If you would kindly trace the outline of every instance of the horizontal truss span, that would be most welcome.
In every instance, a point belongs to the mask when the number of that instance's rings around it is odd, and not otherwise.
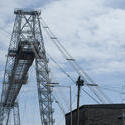
[[[27,73],[29,69],[33,62],[34,58],[34,53],[33,53],[31,45],[28,44],[28,42],[21,41],[17,50],[9,50],[8,56],[9,56],[14,59],[13,60],[14,62],[12,67],[11,68],[11,72],[9,78],[8,83],[4,83],[9,85],[7,86],[6,91],[4,95],[3,105],[7,107],[9,106],[13,106],[16,98],[22,86],[22,84],[26,84],[28,77]],[[26,44],[23,44],[24,43]]]

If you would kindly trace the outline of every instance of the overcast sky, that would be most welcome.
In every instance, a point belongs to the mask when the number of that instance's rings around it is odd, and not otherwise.
[[[49,26],[72,56],[77,60],[80,65],[89,75],[95,82],[102,86],[117,87],[116,89],[120,91],[122,86],[125,82],[124,76],[125,74],[125,41],[124,43],[125,37],[125,0],[33,0],[25,0],[25,2],[22,0],[1,0],[0,3],[0,79],[1,83],[2,83],[5,64],[7,51],[10,39],[9,32],[11,34],[15,17],[13,13],[15,8],[33,8],[41,10],[41,15]],[[37,99],[37,92],[32,90],[37,90],[35,82],[35,73],[34,68],[31,68],[32,73],[27,86],[22,89],[22,96],[20,93],[20,103],[22,120],[22,124],[27,125],[33,125],[35,124],[40,125],[38,106]],[[46,35],[43,30],[45,46],[48,53],[60,64],[76,79],[76,75],[63,58],[51,41],[47,39]],[[76,86],[72,84],[71,81],[66,78],[50,60],[51,77],[53,81],[57,81],[64,85],[73,85],[74,91]],[[68,93],[68,90],[64,90],[54,89],[54,93],[56,93],[62,104],[67,113],[68,111],[67,105],[69,97],[65,97],[65,93]],[[121,103],[121,97],[120,92],[118,93],[110,92],[112,91],[103,90],[112,100],[115,103]],[[83,93],[82,92],[81,100],[81,104],[91,104],[96,103]],[[55,114],[56,121],[56,125],[58,125],[62,119],[64,121],[64,117],[58,107]],[[77,91],[73,92],[74,107],[75,109],[76,93]],[[35,119],[31,120],[31,116],[27,113],[34,114],[34,118]],[[24,114],[28,117],[26,118],[22,112],[27,112]],[[27,105],[31,104],[31,108]],[[64,122],[63,123],[59,125],[64,125]],[[63,101],[65,99],[65,104]],[[7,31],[8,33],[4,33]]]

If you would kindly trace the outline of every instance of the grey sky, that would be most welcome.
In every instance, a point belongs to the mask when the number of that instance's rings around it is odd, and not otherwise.
[[[105,1],[105,4],[116,9],[125,9],[125,5],[124,7],[125,3],[125,1],[123,0],[107,0],[109,1]]]
[[[25,0],[25,2],[21,0],[1,0],[0,7],[0,30],[2,26],[2,28],[10,33],[11,33],[15,16],[14,16],[13,12],[14,8],[40,8],[42,11],[42,15],[45,20],[52,30],[62,42],[62,43],[71,54],[78,62],[83,68],[98,84],[102,85],[113,86],[117,86],[120,91],[120,85],[124,82],[125,68],[125,41],[125,13],[124,6],[125,2],[122,0],[55,0],[38,0]],[[33,124],[40,125],[38,110],[34,109],[36,108],[34,104],[36,100],[37,102],[36,92],[32,92],[36,87],[33,82],[35,78],[35,71],[31,76],[27,87],[22,90],[23,96],[20,95],[20,99],[22,106],[22,110],[26,109],[26,105],[30,104],[33,111],[27,108],[27,113],[28,119],[24,119],[23,123],[32,125]],[[46,37],[46,35],[43,31],[45,44],[48,53],[49,53],[76,79],[76,75],[74,72],[69,66],[55,47]],[[1,30],[0,31],[0,77],[2,82],[3,77],[3,73],[6,59],[4,55],[6,55],[9,43],[10,36]],[[57,68],[50,60],[50,67],[53,81],[57,81],[63,84],[67,85],[72,84]],[[121,102],[121,100],[118,93],[114,93],[103,90],[114,102]],[[81,105],[85,103],[95,103],[83,93],[81,101]],[[61,113],[58,108],[57,112],[60,114],[56,116],[57,121],[56,125],[60,122],[60,118],[64,119]],[[38,111],[34,115],[35,120],[30,121],[30,116],[28,116],[28,112],[31,113],[34,111]],[[61,90],[63,91],[57,96],[63,104],[62,94],[65,98],[65,90]],[[64,103],[63,105],[66,111],[68,110]],[[76,95],[76,91],[73,96],[75,101]],[[54,90],[56,94],[59,90]],[[68,104],[68,101],[64,102]],[[24,104],[27,102],[29,104]],[[63,122],[61,125],[65,124]],[[72,87],[75,88],[75,85]],[[65,99],[68,100],[68,97]],[[75,109],[75,102],[74,107]]]

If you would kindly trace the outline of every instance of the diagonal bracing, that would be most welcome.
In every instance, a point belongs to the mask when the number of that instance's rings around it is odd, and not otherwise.
[[[35,58],[36,68],[37,81],[38,91],[39,102],[41,121],[42,125],[53,125],[54,122],[53,117],[52,100],[51,95],[51,91],[50,87],[46,87],[46,83],[50,82],[49,78],[48,65],[48,61],[47,59],[43,41],[42,33],[40,25],[39,17],[41,13],[40,11],[23,9],[17,9],[13,12],[16,16],[12,34],[10,43],[8,51],[7,59],[5,69],[4,78],[1,97],[1,102],[0,111],[1,109],[0,116],[0,125],[8,125],[9,123],[10,112],[13,110],[14,120],[14,125],[20,125],[19,107],[17,101],[16,103],[17,97],[18,95],[22,86],[27,83],[28,75],[29,68],[30,68]]]

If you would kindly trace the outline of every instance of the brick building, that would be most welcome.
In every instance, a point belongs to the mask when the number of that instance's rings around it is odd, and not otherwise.
[[[97,105],[84,105],[80,107],[80,125],[125,125],[125,104],[101,104]],[[70,113],[69,113],[65,115],[66,121],[66,125],[70,125]],[[73,125],[76,125],[76,110],[75,110],[71,113],[74,115],[72,117],[73,121]]]

